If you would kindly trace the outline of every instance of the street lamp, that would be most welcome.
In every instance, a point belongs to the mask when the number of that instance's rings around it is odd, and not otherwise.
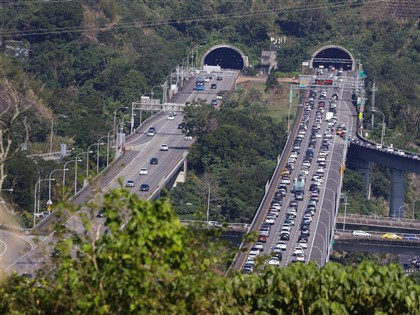
[[[47,178],[49,179],[42,179],[38,180],[36,184],[35,183],[34,192],[34,205],[33,222],[33,227],[35,227],[36,223],[36,213],[40,212],[39,211],[39,201],[38,204],[38,210],[37,207],[37,186],[39,186],[38,191],[38,195],[40,192],[40,185],[42,181],[53,181],[56,179],[51,179]]]
[[[80,160],[74,159],[76,160],[71,160],[67,161],[64,165],[63,179],[62,183],[63,187],[63,195],[64,197],[65,190],[65,186],[66,172],[67,168],[66,167],[68,163],[75,162],[76,166],[77,164],[77,162],[81,162],[83,160],[79,159]]]
[[[51,123],[50,140],[50,148],[49,152],[50,154],[52,153],[53,141],[53,133],[54,123],[54,119],[57,119],[61,117],[62,118],[68,118],[67,116],[60,114],[56,116],[51,119]]]
[[[97,154],[96,161],[97,159],[96,168],[96,172],[99,173],[99,156],[100,154],[99,149],[101,140],[107,137],[108,136],[104,136],[100,138],[99,139],[97,143]]]
[[[115,132],[115,138],[117,134],[116,129],[116,114],[118,110],[123,109],[128,109],[128,107],[126,106],[122,106],[117,108],[114,110],[114,115],[113,128]]]
[[[89,153],[93,153],[94,152],[89,149],[93,146],[97,144],[95,143],[91,145],[90,145],[87,150],[86,157],[86,179],[88,179],[89,173]]]
[[[78,193],[77,192],[77,177],[78,167],[78,163],[76,163],[83,160],[81,159],[79,159],[79,155],[84,154],[84,152],[82,152],[76,155],[76,157],[75,162],[76,160],[75,167],[75,172],[74,189],[74,194]]]
[[[403,205],[399,207],[398,212],[398,218],[401,218],[401,210],[403,207],[407,207],[408,209],[408,205],[407,204],[403,204]]]
[[[345,209],[344,211],[343,226],[342,230],[344,231],[345,229],[345,222],[346,218],[347,206],[349,205],[348,200],[347,194],[345,193],[343,193],[344,201],[343,206],[344,204]]]
[[[62,171],[64,172],[69,169],[61,168],[63,169],[56,169],[52,171],[49,175],[49,198],[47,202],[49,215],[51,213],[50,209],[52,204],[53,204],[51,198],[51,182],[52,178],[51,177],[53,173],[57,171]]]
[[[385,117],[384,113],[375,109],[371,111],[374,113],[377,112],[381,114],[383,117],[382,127],[381,138],[381,148],[383,145],[383,140],[385,133]]]
[[[206,220],[208,226],[209,223],[209,219],[210,203],[210,193],[211,193],[210,189],[210,185],[208,182],[207,186],[208,184],[208,192],[207,205]]]
[[[107,155],[106,164],[107,168],[109,164],[109,156],[110,140],[110,133],[114,131],[114,129],[111,129],[107,134]]]

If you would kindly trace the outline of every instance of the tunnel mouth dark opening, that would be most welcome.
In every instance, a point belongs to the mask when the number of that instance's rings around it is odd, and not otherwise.
[[[337,69],[342,68],[345,70],[352,70],[352,59],[349,53],[342,49],[338,48],[326,48],[314,55],[313,68],[317,68],[320,66],[324,66],[325,68],[334,67]],[[317,59],[326,59],[324,60],[315,60]],[[341,59],[339,63],[337,59]]]
[[[233,49],[228,47],[223,47],[221,48],[217,48],[208,53],[204,60],[204,65],[220,66],[223,69],[227,69],[242,70],[244,67],[244,62],[242,57],[240,53]]]

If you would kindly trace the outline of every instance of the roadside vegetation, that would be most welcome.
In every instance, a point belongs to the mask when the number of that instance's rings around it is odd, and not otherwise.
[[[404,275],[400,266],[393,264],[382,266],[365,260],[356,267],[329,263],[320,270],[314,262],[307,264],[296,263],[281,269],[273,266],[265,268],[259,267],[261,271],[247,276],[233,272],[225,276],[219,272],[221,267],[226,268],[231,258],[216,240],[220,231],[202,227],[183,226],[169,203],[163,200],[155,202],[146,202],[124,189],[116,189],[105,196],[103,206],[91,205],[92,217],[100,208],[104,208],[108,233],[98,237],[91,224],[85,223],[85,234],[73,234],[70,230],[59,228],[57,233],[66,234],[68,238],[55,245],[55,255],[47,258],[46,264],[39,274],[7,277],[0,285],[0,313],[5,314],[212,314],[393,314],[419,314],[420,304],[420,287],[412,277]],[[124,229],[119,228],[124,220],[121,213],[130,213],[132,218]]]

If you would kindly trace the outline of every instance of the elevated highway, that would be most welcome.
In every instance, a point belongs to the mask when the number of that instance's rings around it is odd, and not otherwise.
[[[134,193],[147,200],[156,198],[159,194],[161,189],[168,183],[182,166],[186,167],[185,161],[192,141],[187,139],[177,127],[182,121],[182,115],[175,116],[173,120],[168,118],[168,113],[160,112],[146,121],[130,135],[126,139],[126,151],[106,169],[102,172],[88,185],[71,198],[70,202],[78,207],[90,201],[99,203],[105,193],[124,184],[129,180],[133,180],[136,186],[131,188]],[[80,216],[81,213],[88,214],[88,210],[83,208],[74,214],[63,212],[59,208],[33,229],[32,233],[41,237],[42,241],[32,249],[8,265],[4,265],[7,272],[15,271],[20,274],[25,273],[32,273],[35,269],[42,268],[51,264],[50,254],[55,242],[54,235],[55,225],[63,223],[69,229],[78,233],[84,231]],[[194,91],[195,80],[186,78],[183,83],[183,93],[176,94],[171,101],[175,103],[185,103],[200,99],[209,102],[216,97],[217,92],[221,90],[229,90],[233,88],[238,73],[229,70],[228,75],[224,75],[222,80],[217,80],[215,75],[211,81],[205,83],[205,91]],[[94,228],[103,230],[104,218],[94,217]],[[156,128],[157,134],[151,137],[147,135],[147,130],[152,126]],[[139,191],[139,186],[145,183],[149,185],[149,191]],[[139,175],[139,169],[145,166],[148,170],[148,175]],[[161,144],[168,144],[170,150],[164,151],[160,150]],[[158,159],[158,165],[151,165],[149,161],[153,157]],[[217,84],[217,89],[210,89],[210,84]]]

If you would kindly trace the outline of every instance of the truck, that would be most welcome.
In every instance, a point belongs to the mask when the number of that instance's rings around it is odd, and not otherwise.
[[[329,122],[332,118],[334,114],[333,112],[327,112],[326,115],[326,121]]]
[[[296,193],[300,192],[304,192],[305,180],[305,178],[301,177],[300,178],[296,178],[294,181],[292,192],[296,194]]]

